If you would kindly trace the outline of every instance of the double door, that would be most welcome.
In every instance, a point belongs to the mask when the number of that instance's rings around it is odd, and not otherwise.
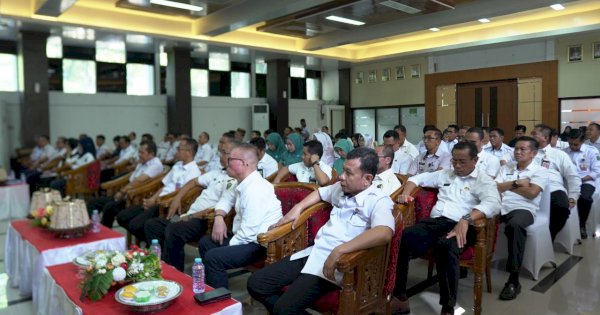
[[[461,126],[500,128],[504,130],[505,134],[505,143],[514,137],[514,128],[518,121],[518,92],[517,79],[512,80],[508,80],[484,82],[457,84],[457,123]]]

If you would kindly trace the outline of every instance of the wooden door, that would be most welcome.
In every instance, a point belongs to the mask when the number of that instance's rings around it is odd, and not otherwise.
[[[517,123],[517,111],[518,105],[517,84],[517,80],[502,80],[504,81],[482,82],[462,84],[457,85],[457,124],[462,125],[484,127],[499,128],[503,129],[505,133],[505,141],[512,139],[514,135],[514,128]]]

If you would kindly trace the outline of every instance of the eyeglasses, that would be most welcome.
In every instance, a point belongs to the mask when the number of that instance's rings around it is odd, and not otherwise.
[[[376,155],[380,158],[385,158],[390,156],[379,155]],[[390,158],[391,158],[392,157],[390,157]]]
[[[529,148],[524,148],[516,147],[515,146],[514,151],[519,151],[524,152],[531,151],[531,149]]]
[[[238,160],[242,162],[244,165],[245,161],[243,159],[239,158],[233,158],[229,157],[231,158],[227,158],[227,162],[228,166],[231,162],[231,161]]]
[[[439,139],[440,138],[434,137],[423,137],[423,139],[422,137],[423,141],[431,141]]]

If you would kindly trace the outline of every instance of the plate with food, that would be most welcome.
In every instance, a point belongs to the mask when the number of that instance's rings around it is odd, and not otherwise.
[[[97,255],[102,254],[107,252],[103,250],[92,250],[86,252],[79,256],[73,259],[72,263],[79,267],[83,268],[87,268],[91,263],[91,262],[96,256]]]
[[[132,307],[134,312],[152,312],[166,308],[174,302],[176,298],[180,296],[183,291],[183,287],[179,283],[168,280],[153,280],[149,281],[144,281],[128,285],[118,290],[115,294],[115,299],[120,303]]]

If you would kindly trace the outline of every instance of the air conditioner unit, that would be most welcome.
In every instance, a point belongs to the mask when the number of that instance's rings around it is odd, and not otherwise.
[[[257,130],[261,132],[261,133],[265,130],[269,129],[269,104],[253,104],[252,107],[252,130]]]

